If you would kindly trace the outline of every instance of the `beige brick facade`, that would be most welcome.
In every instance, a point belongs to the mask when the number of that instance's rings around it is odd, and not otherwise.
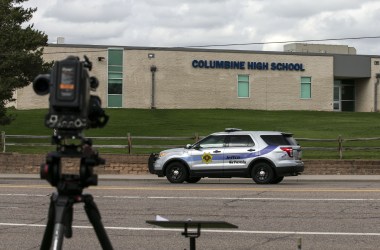
[[[237,51],[188,49],[143,48],[125,47],[123,58],[123,95],[122,108],[151,109],[152,99],[152,77],[151,66],[156,65],[154,101],[156,109],[191,109],[218,108],[229,109],[286,110],[306,110],[333,111],[334,61],[333,55],[325,54],[318,55],[314,54],[271,52]],[[90,74],[96,76],[101,82],[96,94],[103,100],[103,107],[107,107],[107,66],[108,46],[88,46],[59,44],[46,47],[44,57],[46,61],[61,60],[70,55],[80,56],[87,55],[93,63],[93,70]],[[355,79],[356,111],[370,112],[374,110],[375,97],[374,90],[377,79],[374,73],[371,78],[361,79]],[[48,96],[37,96],[33,91],[31,86],[16,91],[16,101],[13,105],[19,109],[48,108]],[[193,60],[217,61],[233,61],[244,62],[244,69],[228,69],[196,68],[192,66]],[[249,98],[238,98],[238,75],[248,75],[250,87]],[[301,77],[311,77],[311,99],[300,99],[300,85]],[[271,70],[271,63],[289,63],[302,65],[304,71],[288,70]],[[257,62],[268,63],[269,69],[248,69],[248,62]],[[372,67],[370,72],[380,72],[380,67],[373,62],[380,59],[372,59],[371,63]],[[154,54],[154,58],[149,58],[147,54]]]

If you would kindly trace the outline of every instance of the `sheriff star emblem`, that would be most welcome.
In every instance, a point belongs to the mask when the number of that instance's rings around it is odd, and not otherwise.
[[[206,163],[207,164],[212,162],[212,160],[213,156],[208,152],[205,152],[202,156],[202,162]]]

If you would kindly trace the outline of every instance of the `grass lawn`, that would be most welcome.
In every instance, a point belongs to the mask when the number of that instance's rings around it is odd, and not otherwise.
[[[296,138],[337,139],[340,135],[344,138],[365,138],[380,137],[380,114],[374,113],[332,112],[304,111],[268,111],[246,110],[223,110],[219,109],[203,110],[156,110],[134,109],[106,109],[106,113],[110,116],[110,121],[104,129],[93,129],[85,131],[86,136],[126,136],[128,132],[133,136],[181,136],[190,137],[197,133],[202,136],[218,131],[222,131],[227,127],[235,127],[247,130],[273,130],[293,133]],[[9,135],[51,135],[51,130],[44,127],[44,117],[47,112],[47,109],[29,110],[19,110],[9,109],[8,112],[17,116],[11,125],[0,127],[0,131],[4,131]],[[304,150],[304,158],[337,158],[337,152],[308,152]],[[375,152],[346,152],[348,158],[380,158],[379,153]],[[369,142],[345,142],[344,145],[363,146],[380,146],[380,141],[373,141]],[[304,142],[300,140],[301,146],[322,146],[321,142]],[[323,143],[323,146],[337,147],[337,143]],[[135,152],[146,152],[152,150],[139,150]],[[11,151],[27,150],[18,148]]]

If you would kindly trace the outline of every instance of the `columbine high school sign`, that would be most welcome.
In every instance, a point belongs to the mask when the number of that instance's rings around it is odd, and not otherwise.
[[[235,61],[213,60],[192,60],[192,68],[213,69],[233,69],[246,70],[244,69],[253,70],[267,70],[290,71],[304,71],[305,69],[303,63],[293,63],[271,62],[272,63],[266,62],[255,62]]]

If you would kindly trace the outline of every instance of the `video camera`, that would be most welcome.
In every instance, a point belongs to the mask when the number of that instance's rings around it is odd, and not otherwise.
[[[91,71],[92,65],[87,56],[84,56],[85,61],[80,61],[79,57],[69,56],[64,60],[55,62],[50,74],[37,75],[33,83],[33,88],[36,94],[43,95],[50,93],[49,106],[49,112],[45,118],[45,125],[49,128],[55,129],[58,135],[62,137],[69,137],[77,135],[85,128],[91,128],[104,127],[108,121],[109,118],[101,107],[101,101],[99,97],[94,95],[90,95],[90,90],[96,90],[99,84],[97,77],[90,77],[88,71]]]

